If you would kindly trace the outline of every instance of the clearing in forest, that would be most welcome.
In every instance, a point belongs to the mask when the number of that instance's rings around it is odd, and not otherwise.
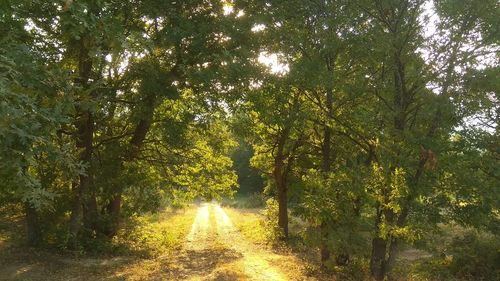
[[[235,227],[223,208],[214,203],[203,203],[199,207],[190,232],[187,237],[182,254],[176,259],[178,267],[172,270],[170,278],[183,280],[293,280],[302,275],[297,269],[301,267],[298,260],[294,256],[279,255],[257,246],[245,239]]]
[[[267,280],[271,281],[290,280],[318,280],[311,277],[305,277],[304,262],[292,255],[274,253],[267,248],[251,241],[240,232],[237,226],[242,223],[259,223],[248,218],[246,210],[232,209],[228,212],[217,203],[203,203],[177,214],[163,218],[160,222],[168,224],[169,229],[174,230],[177,226],[185,229],[179,233],[187,233],[177,249],[173,249],[155,258],[115,257],[72,257],[18,246],[0,239],[0,280],[132,280],[184,280],[188,281],[201,280]],[[16,226],[22,225],[22,221],[15,220]]]

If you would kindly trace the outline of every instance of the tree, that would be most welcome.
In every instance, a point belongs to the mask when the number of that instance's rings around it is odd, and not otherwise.
[[[249,39],[242,35],[250,29],[244,19],[239,19],[236,14],[224,15],[223,3],[219,1],[197,1],[164,3],[160,1],[130,2],[89,0],[85,1],[67,1],[63,3],[19,1],[7,6],[8,14],[2,16],[2,29],[13,31],[6,40],[19,53],[16,58],[33,59],[35,63],[26,63],[22,70],[37,76],[21,87],[28,89],[46,87],[37,97],[50,90],[54,100],[32,102],[24,97],[18,101],[9,101],[4,110],[13,112],[19,102],[25,102],[25,106],[41,104],[35,111],[51,125],[46,127],[34,126],[33,139],[47,137],[47,143],[62,145],[62,155],[81,164],[68,165],[68,176],[59,176],[65,164],[53,171],[62,179],[66,194],[68,187],[72,187],[66,200],[71,200],[71,216],[67,225],[71,238],[68,245],[75,248],[81,240],[115,236],[121,216],[122,195],[143,182],[129,177],[134,169],[156,171],[140,173],[142,180],[158,177],[158,167],[168,162],[146,161],[152,148],[163,150],[176,151],[172,138],[193,129],[190,136],[198,141],[188,143],[193,147],[183,147],[181,156],[169,152],[167,157],[179,160],[167,175],[171,182],[184,168],[208,169],[204,179],[214,183],[213,189],[194,188],[183,192],[216,196],[227,192],[234,186],[233,175],[229,171],[228,149],[216,145],[215,138],[206,132],[215,124],[200,124],[201,116],[214,113],[221,107],[222,101],[234,99],[238,89],[247,85],[241,78],[250,64],[247,53],[252,52],[252,44],[241,44]],[[12,72],[2,78],[2,89],[14,93],[12,86],[21,82],[18,74],[14,77]],[[202,166],[186,158],[201,155],[208,158]],[[193,108],[169,109],[173,105],[180,107],[177,99]],[[19,112],[19,120],[33,124],[24,113]],[[165,133],[159,139],[150,134],[153,129]],[[31,153],[36,147],[28,142],[24,150]],[[7,58],[5,66],[21,63]],[[103,163],[107,163],[105,171],[98,171]],[[9,167],[23,167],[13,161]],[[30,173],[33,168],[25,166],[25,173]],[[54,109],[54,115],[42,115]],[[52,189],[56,182],[46,182]],[[242,70],[240,75],[235,71],[236,67]],[[61,109],[54,105],[61,101]],[[6,154],[10,147],[4,144]],[[215,165],[216,169],[209,169],[210,165]],[[186,140],[180,135],[177,140]],[[212,144],[201,139],[210,139]],[[122,180],[131,180],[129,185]]]
[[[64,184],[60,182],[77,174],[82,169],[75,160],[59,131],[61,127],[70,122],[66,115],[71,111],[71,98],[65,97],[63,91],[67,86],[64,80],[65,74],[58,70],[45,66],[49,61],[30,42],[36,38],[24,29],[25,19],[17,17],[17,5],[7,6],[0,20],[0,29],[5,31],[1,39],[0,58],[0,113],[2,117],[0,124],[0,151],[1,197],[3,202],[23,202],[27,225],[27,240],[30,245],[38,245],[42,239],[42,226],[40,211],[50,209],[56,198],[64,188]]]
[[[291,178],[296,160],[307,136],[308,125],[304,113],[304,94],[298,89],[280,85],[280,82],[271,82],[267,85],[248,93],[246,109],[252,122],[252,129],[255,133],[254,148],[255,154],[251,161],[254,166],[269,176],[273,188],[276,192],[278,201],[278,223],[283,239],[288,238],[288,200],[289,182]]]

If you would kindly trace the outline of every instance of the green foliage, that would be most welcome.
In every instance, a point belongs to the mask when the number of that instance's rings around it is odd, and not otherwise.
[[[234,204],[244,207],[260,207],[266,198],[260,194],[266,182],[267,195],[279,195],[291,212],[302,220],[307,246],[325,247],[336,253],[351,255],[356,264],[338,271],[353,276],[366,266],[367,241],[381,239],[380,258],[373,254],[371,265],[380,265],[381,276],[373,266],[372,275],[381,280],[388,274],[400,241],[417,242],[441,222],[450,222],[492,233],[500,232],[499,98],[498,5],[495,0],[375,1],[232,1],[204,0],[182,1],[121,1],[111,0],[41,1],[10,0],[0,3],[0,203],[25,204],[28,232],[62,249],[113,249],[112,237],[118,232],[119,221],[129,218],[138,226],[119,239],[131,241],[132,249],[167,251],[178,241],[165,226],[149,224],[140,215],[170,207],[182,207],[195,198],[216,199],[234,196],[237,187],[249,197]],[[422,267],[447,267],[442,278],[491,278],[497,269],[489,263],[496,255],[485,246],[497,244],[468,235],[453,242],[455,251],[451,260],[433,260]],[[278,227],[278,203],[271,198],[266,202],[264,227],[270,240],[279,241],[283,235]],[[286,68],[272,74],[257,62],[263,53],[275,55]],[[424,34],[427,10],[434,9],[437,16],[433,35]],[[225,4],[234,7],[233,13],[224,12]],[[484,251],[484,258],[475,255]]]
[[[118,236],[114,241],[119,244],[122,243],[126,250],[142,256],[158,256],[170,251],[175,248],[180,246],[183,237],[178,237],[179,233],[174,230],[167,224],[152,221],[151,217],[132,215],[123,233]],[[178,227],[183,227],[182,225],[178,225]],[[182,231],[180,235],[184,234]]]
[[[244,195],[248,195],[252,196],[252,194],[258,193],[263,191],[263,180],[260,174],[255,169],[250,166],[250,160],[254,154],[252,147],[246,143],[240,142],[232,154],[233,168],[238,176],[238,186],[239,184],[238,194]]]
[[[424,280],[443,280],[447,281],[456,280],[458,279],[449,271],[449,267],[451,262],[451,258],[432,258],[422,263],[418,264],[410,275],[412,279],[417,281]]]
[[[262,193],[251,193],[247,198],[247,203],[243,205],[243,208],[260,208],[265,206],[266,204],[266,196]]]
[[[221,203],[226,206],[228,206],[234,208],[251,209],[258,208],[262,208],[266,206],[266,202],[267,198],[263,193],[251,193],[253,194],[245,195],[239,195],[237,194],[234,198],[230,199],[228,198],[224,198]]]
[[[60,72],[43,66],[44,60],[32,53],[28,46],[14,40],[10,41],[3,37],[5,45],[0,48],[0,114],[2,118],[0,122],[0,163],[1,187],[0,198],[6,197],[7,200],[21,200],[30,204],[38,209],[51,208],[60,188],[64,187],[64,181],[78,174],[82,169],[71,154],[71,147],[63,142],[61,136],[57,134],[58,128],[68,123],[67,114],[71,112],[71,98],[64,96],[62,92],[65,86]]]
[[[266,202],[266,206],[262,213],[264,217],[262,222],[264,226],[265,231],[265,235],[268,241],[269,241],[273,244],[279,244],[283,239],[283,233],[282,229],[278,226],[278,202],[273,198],[269,198]]]
[[[336,267],[334,272],[336,277],[343,280],[353,280],[351,281],[360,280],[370,280],[370,274],[367,269],[369,264],[366,264],[366,260],[362,259],[353,259],[347,266],[341,267]]]
[[[347,169],[342,170],[340,169],[330,175],[327,179],[315,170],[310,170],[303,176],[303,180],[306,184],[305,191],[299,205],[294,208],[294,213],[308,222],[308,229],[306,233],[305,239],[308,245],[318,247],[325,245],[334,253],[341,253],[360,256],[364,255],[366,252],[367,243],[365,234],[370,228],[365,217],[360,216],[362,204],[366,196],[364,193],[362,182],[357,182],[352,179],[361,177],[360,172],[356,175],[347,173],[354,172]],[[333,267],[333,260],[332,262],[326,266]]]
[[[498,280],[500,268],[498,264],[500,247],[500,242],[497,236],[486,233],[482,233],[472,230],[467,230],[462,233],[456,234],[442,245],[438,245],[443,248],[446,254],[442,254],[416,264],[409,274],[412,276],[412,280]],[[448,233],[444,235],[450,236],[453,233]]]
[[[448,247],[452,260],[450,264],[450,271],[455,277],[471,280],[493,280],[499,276],[500,276],[500,266],[498,262],[500,259],[500,241],[497,236],[481,235],[480,237],[475,231],[471,231],[464,234],[463,237],[455,237]]]

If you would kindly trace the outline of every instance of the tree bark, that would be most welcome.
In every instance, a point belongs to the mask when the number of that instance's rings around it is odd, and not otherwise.
[[[30,246],[36,246],[40,244],[41,240],[41,230],[38,212],[34,206],[28,202],[27,201],[24,205],[26,223],[27,231],[27,244]]]
[[[116,175],[120,176],[123,171],[124,162],[132,161],[138,156],[139,152],[147,133],[151,126],[155,106],[156,98],[155,94],[149,94],[144,101],[143,110],[143,117],[137,124],[132,137],[129,142],[129,148],[121,161],[122,162],[119,166],[120,171]],[[111,238],[115,236],[118,231],[120,225],[122,196],[123,188],[122,186],[113,186],[113,194],[106,208],[109,216],[109,224],[104,231],[105,235]]]
[[[76,249],[78,241],[77,238],[80,228],[80,224],[82,217],[82,205],[81,194],[79,189],[78,182],[73,182],[72,185],[73,200],[72,203],[70,219],[69,224],[70,240],[67,246],[71,249]]]
[[[85,111],[77,122],[78,134],[77,146],[81,151],[79,160],[86,165],[85,173],[79,175],[79,184],[75,198],[76,202],[73,204],[75,216],[70,220],[76,220],[76,217],[80,215],[81,211],[85,228],[91,230],[95,230],[95,226],[97,213],[95,201],[95,195],[91,192],[92,176],[92,169],[91,165],[93,149],[93,141],[94,127],[92,115],[91,111]],[[80,228],[75,228],[78,232]]]
[[[375,236],[372,240],[372,250],[370,262],[370,269],[372,277],[376,280],[379,281],[383,280],[386,274],[384,270],[385,266],[384,267],[386,257],[387,247],[387,240],[379,236],[380,225],[382,222],[382,216],[383,212],[379,204],[376,209],[377,210],[376,214],[375,225]]]
[[[286,141],[288,137],[288,130],[284,129],[278,139],[273,174],[277,190],[278,198],[278,207],[279,211],[278,216],[278,225],[283,233],[283,239],[288,239],[288,228],[287,195],[287,172],[285,166],[285,162],[284,148]]]
[[[91,164],[93,149],[94,123],[92,111],[77,106],[77,115],[75,123],[77,131],[76,147],[80,150],[79,161],[86,166],[85,173],[79,175],[79,183],[73,190],[74,194],[70,219],[70,232],[72,239],[76,239],[81,228],[80,225],[83,217],[85,227],[95,231],[97,209],[95,195],[90,192],[91,187],[92,173]],[[92,70],[92,60],[89,54],[89,50],[84,46],[83,38],[73,44],[79,46],[78,65],[78,76],[74,82],[82,87],[82,91],[87,91],[89,87],[88,83]],[[76,240],[70,242],[74,244]]]
[[[370,263],[370,268],[372,276],[375,280],[380,281],[384,279],[386,273],[384,270],[385,257],[386,255],[387,242],[384,238],[376,237],[372,241],[372,251]]]
[[[283,232],[283,238],[286,239],[288,238],[288,222],[287,201],[287,188],[285,183],[282,183],[278,188],[278,197],[279,213],[278,224],[280,228]]]
[[[110,238],[114,237],[117,233],[119,228],[120,223],[121,207],[122,195],[121,191],[114,194],[107,206],[107,210],[110,217],[108,218],[110,219],[109,224],[106,229],[104,234]]]
[[[325,179],[328,179],[331,168],[331,129],[327,122],[325,122],[324,131],[324,135],[322,147],[322,166]],[[321,240],[320,251],[321,261],[323,265],[329,260],[331,255],[330,250],[328,247],[328,235],[329,237],[328,224],[322,221],[320,226],[320,230],[322,238]],[[333,92],[330,87],[326,92],[326,102],[325,104],[327,112],[327,120],[331,117],[332,112],[333,96]]]

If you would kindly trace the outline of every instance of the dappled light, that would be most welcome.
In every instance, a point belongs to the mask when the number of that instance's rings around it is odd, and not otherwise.
[[[53,281],[121,280],[252,281],[364,281],[497,280],[500,275],[500,125],[500,8],[498,0],[263,0],[60,0],[54,1],[0,0],[0,280]]]
[[[227,255],[233,257],[226,260],[216,262],[217,266],[211,269],[208,265],[200,273],[220,272],[220,268],[230,272],[239,274],[238,280],[287,280],[276,265],[276,263],[271,263],[276,256],[271,253],[264,251],[253,246],[251,242],[242,237],[234,226],[230,218],[219,204],[215,203],[203,203],[198,207],[198,211],[191,230],[187,238],[187,242],[184,248],[188,251],[183,259],[190,259],[189,263],[185,260],[178,262],[181,264],[187,264],[191,267],[194,267],[194,276],[187,280],[200,280],[204,275],[199,276],[196,269],[197,265],[205,263],[214,263],[222,255]],[[218,249],[218,253],[210,252],[214,249]]]

